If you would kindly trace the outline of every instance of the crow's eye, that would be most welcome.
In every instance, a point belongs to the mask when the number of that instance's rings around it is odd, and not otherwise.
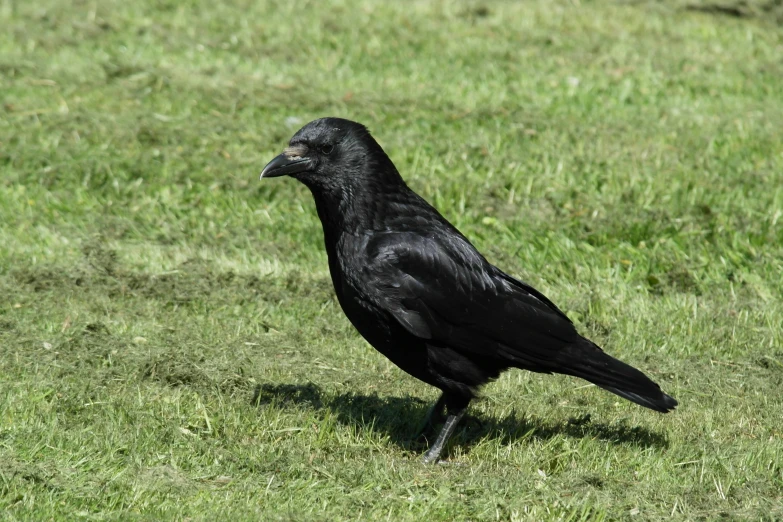
[[[320,152],[321,152],[326,155],[330,154],[333,150],[333,145],[329,144],[324,144],[319,147]]]

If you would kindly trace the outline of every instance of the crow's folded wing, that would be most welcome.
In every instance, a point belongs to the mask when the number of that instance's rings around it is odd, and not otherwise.
[[[447,345],[458,350],[516,362],[545,370],[562,347],[577,341],[579,336],[570,320],[548,299],[530,286],[507,275],[487,262],[466,239],[458,235],[439,234],[428,237],[412,233],[390,233],[374,238],[368,246],[369,262],[366,267],[371,295],[376,304],[396,319],[409,333],[435,344]]]

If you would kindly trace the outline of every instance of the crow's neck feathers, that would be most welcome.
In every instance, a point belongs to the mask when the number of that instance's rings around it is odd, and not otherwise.
[[[415,209],[426,212],[434,210],[407,186],[392,162],[376,143],[377,150],[371,150],[361,156],[362,160],[349,165],[335,183],[308,184],[315,200],[317,211],[327,237],[336,238],[341,233],[357,234],[373,230],[389,229],[390,223],[402,214],[410,213]]]

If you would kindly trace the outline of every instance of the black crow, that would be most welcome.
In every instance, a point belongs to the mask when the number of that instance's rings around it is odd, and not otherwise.
[[[343,119],[324,118],[308,123],[292,137],[286,149],[262,170],[261,179],[288,175],[302,182],[312,193],[322,225],[331,276],[340,305],[355,328],[375,348],[409,374],[443,391],[429,413],[425,426],[443,422],[443,427],[424,457],[424,463],[436,461],[478,388],[511,367],[544,373],[558,373],[580,377],[637,404],[663,413],[673,409],[678,403],[642,372],[606,354],[599,346],[579,334],[567,316],[544,295],[489,263],[440,213],[406,185],[389,157],[362,124]]]

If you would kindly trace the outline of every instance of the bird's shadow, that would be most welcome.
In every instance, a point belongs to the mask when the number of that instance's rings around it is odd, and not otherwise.
[[[347,393],[332,396],[323,392],[317,384],[265,384],[257,386],[252,400],[255,405],[262,407],[272,404],[284,407],[288,405],[316,410],[329,409],[340,423],[373,430],[389,437],[392,442],[404,450],[421,451],[429,445],[425,437],[416,437],[416,433],[427,413],[430,404],[416,397],[384,397]],[[466,449],[486,438],[498,438],[504,443],[527,438],[546,440],[561,435],[576,438],[589,437],[607,441],[614,444],[662,448],[668,447],[668,442],[664,436],[639,426],[613,425],[591,421],[589,414],[559,423],[549,423],[515,413],[499,418],[482,415],[466,415],[452,440]]]

